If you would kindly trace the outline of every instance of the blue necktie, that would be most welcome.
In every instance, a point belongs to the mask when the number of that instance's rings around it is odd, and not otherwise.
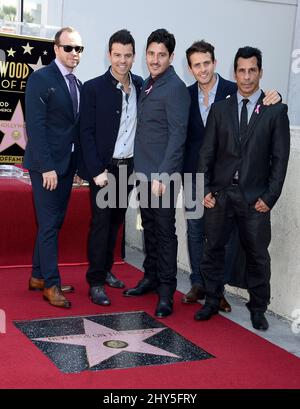
[[[74,74],[68,74],[66,76],[69,82],[69,88],[72,102],[74,115],[74,118],[76,118],[78,111],[78,104],[77,85],[76,78]]]

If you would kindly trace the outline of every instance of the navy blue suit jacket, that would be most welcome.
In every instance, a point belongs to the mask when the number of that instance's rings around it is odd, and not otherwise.
[[[25,152],[24,161],[24,167],[30,170],[42,173],[49,171],[55,170],[58,175],[63,175],[68,171],[72,149],[72,144],[75,143],[75,153],[79,151],[79,119],[74,117],[71,98],[65,79],[54,61],[47,66],[32,73],[27,83],[25,99],[26,125],[28,140]],[[82,86],[79,82],[77,86]]]
[[[90,180],[103,172],[107,167],[112,158],[119,130],[122,110],[122,91],[116,87],[119,82],[110,74],[110,67],[105,74],[88,81],[83,85],[81,93],[80,114],[80,141],[83,160],[86,170],[82,176]],[[143,81],[141,77],[131,74],[133,83],[136,89],[138,100]]]
[[[191,100],[188,129],[187,137],[185,146],[184,167],[184,173],[191,173],[195,174],[198,170],[199,152],[203,140],[205,128],[202,119],[199,107],[198,96],[198,83],[196,82],[187,88],[190,92]],[[233,95],[237,90],[236,83],[223,79],[219,74],[219,81],[214,103],[223,100],[229,95]]]

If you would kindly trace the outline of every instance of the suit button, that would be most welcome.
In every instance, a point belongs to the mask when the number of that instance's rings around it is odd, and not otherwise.
[[[118,114],[120,114],[120,111],[118,110],[115,112]]]

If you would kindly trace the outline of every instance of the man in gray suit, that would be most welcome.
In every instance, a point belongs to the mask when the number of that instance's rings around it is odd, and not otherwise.
[[[150,34],[147,41],[146,54],[146,60],[150,75],[145,82],[141,92],[138,105],[137,124],[134,152],[134,165],[140,185],[140,193],[149,192],[147,200],[140,200],[142,222],[144,230],[145,250],[146,255],[144,263],[144,278],[133,288],[124,291],[125,296],[136,296],[145,294],[153,290],[157,290],[159,298],[155,313],[157,317],[162,318],[171,314],[173,310],[173,295],[176,289],[177,259],[177,239],[175,225],[175,210],[177,197],[176,186],[171,182],[169,177],[182,171],[183,154],[186,137],[190,102],[190,97],[185,85],[177,75],[171,65],[174,57],[175,40],[174,36],[164,29],[158,29]],[[170,194],[171,199],[167,205],[164,199]]]

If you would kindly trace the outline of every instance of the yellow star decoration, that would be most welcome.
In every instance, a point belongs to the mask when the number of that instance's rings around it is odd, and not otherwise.
[[[13,50],[12,47],[8,50],[6,50],[8,54],[8,57],[14,57],[14,54],[17,52]]]
[[[27,46],[22,46],[23,49],[24,47],[24,52],[23,54],[29,53],[31,56],[31,50],[35,47],[30,47],[30,45],[28,41],[26,45]]]

